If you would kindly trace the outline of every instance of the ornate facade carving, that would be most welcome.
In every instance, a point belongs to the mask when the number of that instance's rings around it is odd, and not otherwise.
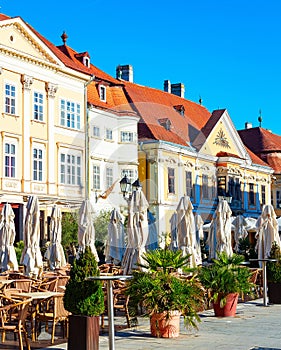
[[[50,97],[54,98],[58,88],[59,87],[55,84],[53,84],[49,82],[48,81],[45,85],[46,93],[47,91],[47,96]]]
[[[33,83],[33,78],[30,76],[23,74],[21,77],[21,81],[23,85],[23,89],[27,90],[31,90],[31,86]]]

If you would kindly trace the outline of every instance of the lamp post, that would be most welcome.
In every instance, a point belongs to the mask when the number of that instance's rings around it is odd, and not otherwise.
[[[223,195],[219,195],[218,197],[219,201],[224,200],[226,200],[229,205],[232,201],[232,197],[230,193],[228,192],[224,193]]]
[[[89,134],[89,112],[87,102],[87,88],[90,83],[95,79],[95,75],[91,75],[90,79],[86,82],[84,84],[84,105],[86,118],[85,123],[85,195],[86,199],[89,199],[90,194],[89,175],[89,145],[90,141]]]
[[[143,186],[141,184],[139,180],[140,179],[135,180],[131,185],[131,183],[126,174],[125,175],[121,180],[120,183],[119,181],[121,191],[123,195],[123,198],[127,200],[128,201],[130,201],[132,194],[132,192],[136,191]]]

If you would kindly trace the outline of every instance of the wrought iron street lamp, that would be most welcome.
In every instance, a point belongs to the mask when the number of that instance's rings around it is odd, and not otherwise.
[[[130,192],[131,184],[131,183],[127,177],[126,173],[125,176],[121,179],[120,184],[121,191],[123,195],[124,198],[126,199],[129,192]]]
[[[121,190],[124,199],[130,200],[132,193],[132,192],[136,191],[143,186],[141,184],[139,180],[140,179],[135,180],[131,185],[131,183],[126,174],[125,175],[122,179],[121,178],[120,185]]]
[[[229,205],[232,201],[232,197],[230,193],[228,192],[227,192],[223,195],[219,195],[218,197],[219,201],[224,200],[226,200]]]

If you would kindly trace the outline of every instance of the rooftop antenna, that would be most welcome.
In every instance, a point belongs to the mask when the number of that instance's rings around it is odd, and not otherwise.
[[[262,112],[260,108],[259,113],[258,121],[259,123],[259,127],[263,126],[262,125]]]

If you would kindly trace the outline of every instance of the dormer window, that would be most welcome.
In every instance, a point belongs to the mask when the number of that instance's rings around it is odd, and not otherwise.
[[[90,58],[86,56],[84,56],[83,59],[83,63],[86,67],[90,68]]]
[[[104,102],[106,102],[106,87],[104,85],[100,85],[99,88],[99,92],[100,100]]]
[[[78,53],[74,55],[76,59],[82,63],[82,64],[88,68],[90,68],[90,57],[88,53],[89,52],[81,52],[83,53]]]
[[[166,130],[170,131],[171,129],[171,122],[168,118],[164,118],[162,119],[158,119],[159,124],[165,128]]]
[[[185,107],[182,105],[175,105],[174,108],[179,114],[180,112],[180,115],[184,116],[185,111]]]

